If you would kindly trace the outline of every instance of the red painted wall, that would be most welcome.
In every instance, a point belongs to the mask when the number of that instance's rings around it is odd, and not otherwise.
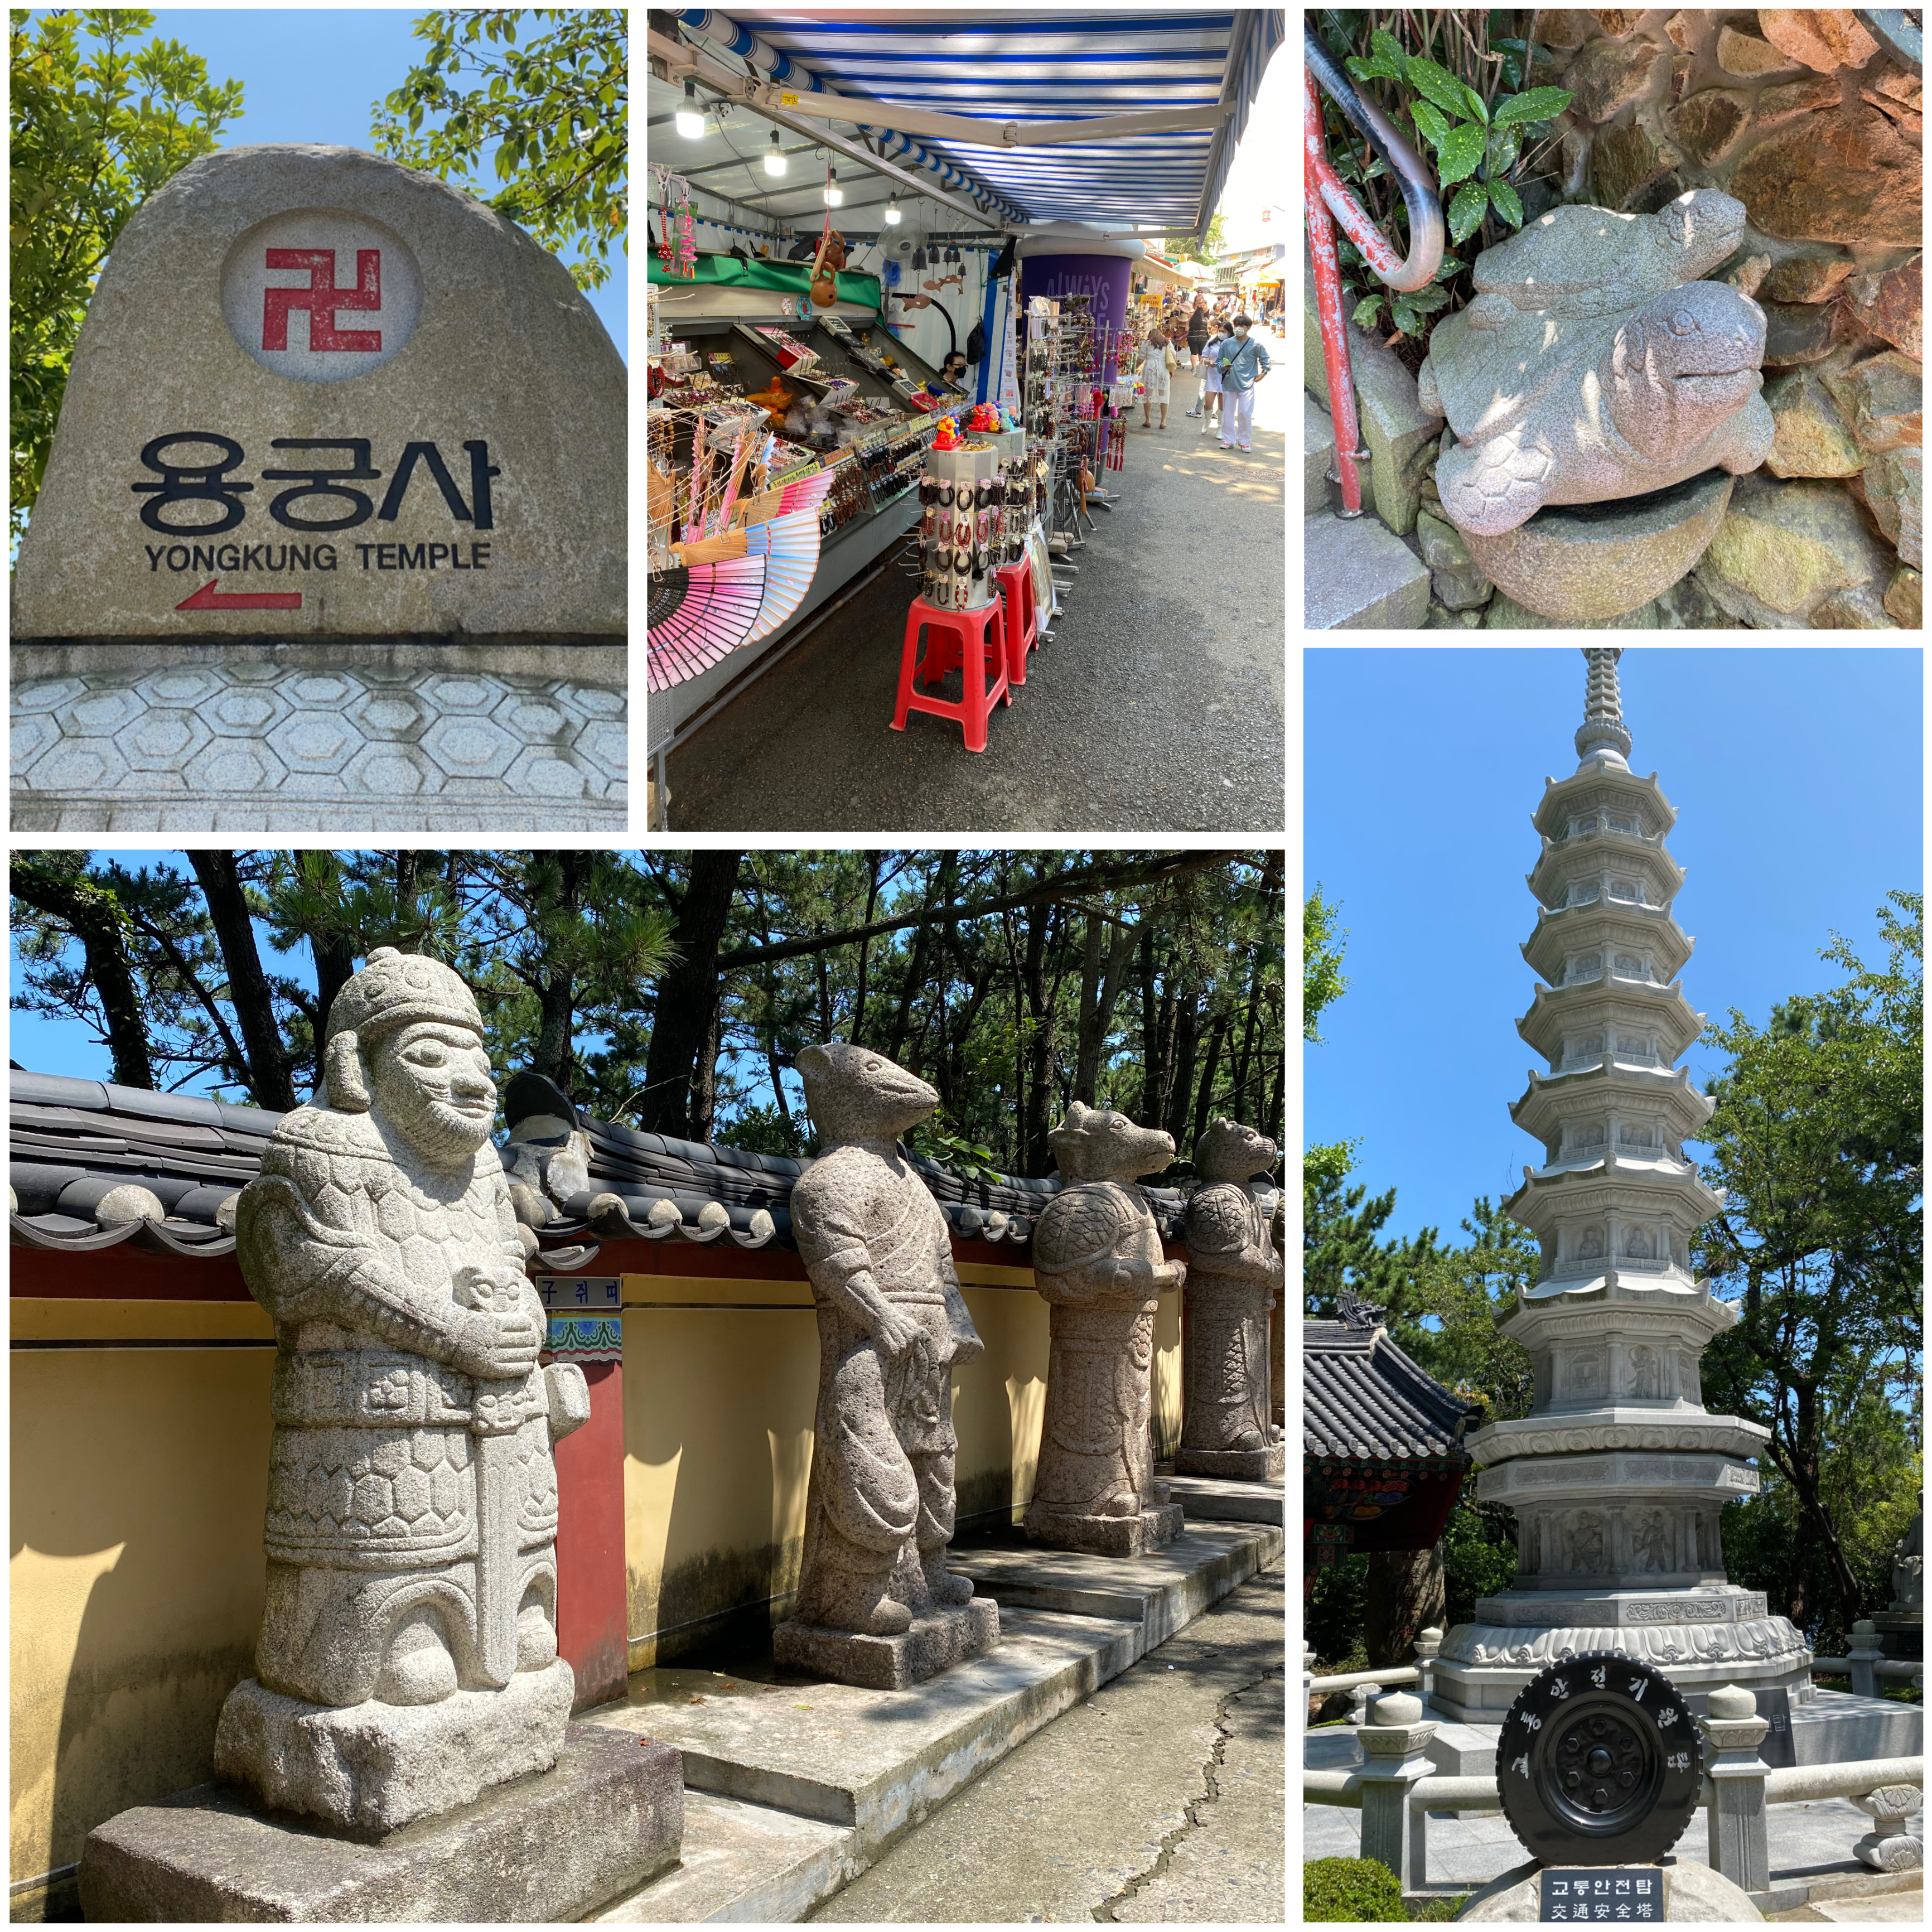
[[[576,1708],[583,1709],[625,1695],[628,1663],[623,1499],[624,1443],[621,1364],[584,1364],[590,1395],[590,1420],[555,1445],[560,1514],[556,1546],[558,1576],[557,1628],[560,1651],[576,1675]]]

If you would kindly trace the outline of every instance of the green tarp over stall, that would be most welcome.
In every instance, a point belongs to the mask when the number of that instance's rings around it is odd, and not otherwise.
[[[809,262],[790,263],[759,260],[745,262],[728,254],[700,254],[696,259],[694,275],[687,278],[668,270],[654,250],[647,256],[649,282],[657,284],[691,286],[706,284],[770,290],[800,296],[808,294],[811,277]],[[834,276],[839,300],[877,310],[881,307],[882,292],[877,275],[839,272]]]

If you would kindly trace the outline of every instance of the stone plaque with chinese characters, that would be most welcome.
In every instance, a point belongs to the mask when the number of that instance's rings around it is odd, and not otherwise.
[[[19,556],[12,619],[15,640],[377,639],[551,641],[614,640],[625,630],[626,372],[615,347],[563,266],[514,225],[434,177],[348,148],[266,145],[217,152],[184,168],[137,212],[117,242],[84,323],[45,480]]]
[[[1659,1923],[1665,1922],[1666,1904],[1664,1874],[1654,1865],[1631,1868],[1545,1868],[1541,1874],[1540,1922]]]

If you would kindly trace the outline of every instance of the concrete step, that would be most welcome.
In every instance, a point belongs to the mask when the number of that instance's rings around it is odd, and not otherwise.
[[[1331,508],[1340,500],[1337,489],[1327,481],[1327,473],[1335,468],[1335,442],[1330,417],[1322,403],[1304,389],[1304,516],[1312,516]]]
[[[604,1910],[603,1922],[799,1922],[959,1790],[1282,1553],[1282,1532],[1270,1524],[1190,1526],[1166,1551],[1136,1562],[997,1546],[953,1549],[950,1563],[1000,1605],[1001,1642],[992,1652],[906,1691],[875,1691],[817,1682],[762,1660],[734,1674],[670,1666],[634,1673],[628,1699],[588,1713],[580,1721],[676,1745],[682,1756],[686,1789],[686,1832],[679,1868]]]
[[[686,1792],[681,1858],[676,1869],[596,1915],[592,1923],[796,1922],[863,1868],[853,1854],[854,1828],[693,1790]]]
[[[1371,512],[1351,520],[1328,514],[1305,517],[1304,548],[1304,628],[1311,631],[1342,628],[1420,629],[1424,625],[1429,605],[1430,574],[1427,566]]]
[[[1258,1522],[1279,1526],[1284,1522],[1284,1486],[1282,1482],[1251,1481],[1198,1476],[1164,1476],[1174,1500],[1182,1504],[1188,1522]]]
[[[1138,1558],[1108,1558],[1032,1546],[954,1549],[951,1566],[974,1580],[976,1592],[1008,1605],[1134,1622],[1141,1633],[1136,1659],[1171,1636],[1281,1553],[1283,1538],[1276,1528],[1244,1524],[1190,1523],[1171,1545]]]

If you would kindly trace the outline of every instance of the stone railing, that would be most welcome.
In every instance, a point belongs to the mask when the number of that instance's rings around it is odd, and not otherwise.
[[[1855,1623],[1846,1658],[1814,1657],[1810,1666],[1814,1674],[1849,1677],[1855,1695],[1871,1697],[1880,1695],[1878,1678],[1923,1682],[1924,1662],[1887,1659],[1882,1654],[1874,1622],[1862,1618]]]
[[[1900,1870],[1922,1862],[1922,1841],[1906,1832],[1906,1822],[1922,1810],[1923,1756],[1772,1770],[1756,1755],[1769,1721],[1756,1715],[1754,1694],[1736,1686],[1712,1691],[1709,1717],[1698,1720],[1707,1743],[1707,1766],[1698,1804],[1707,1813],[1709,1864],[1748,1893],[1768,1892],[1768,1806],[1847,1797],[1874,1819],[1874,1828],[1852,1846],[1856,1857],[1876,1870]],[[1412,1894],[1427,1890],[1427,1821],[1431,1811],[1499,1812],[1502,1808],[1494,1776],[1438,1776],[1426,1752],[1438,1724],[1424,1720],[1422,1700],[1399,1693],[1377,1698],[1358,1735],[1366,1761],[1354,1770],[1304,1771],[1304,1802],[1360,1810],[1360,1855],[1383,1864]]]

